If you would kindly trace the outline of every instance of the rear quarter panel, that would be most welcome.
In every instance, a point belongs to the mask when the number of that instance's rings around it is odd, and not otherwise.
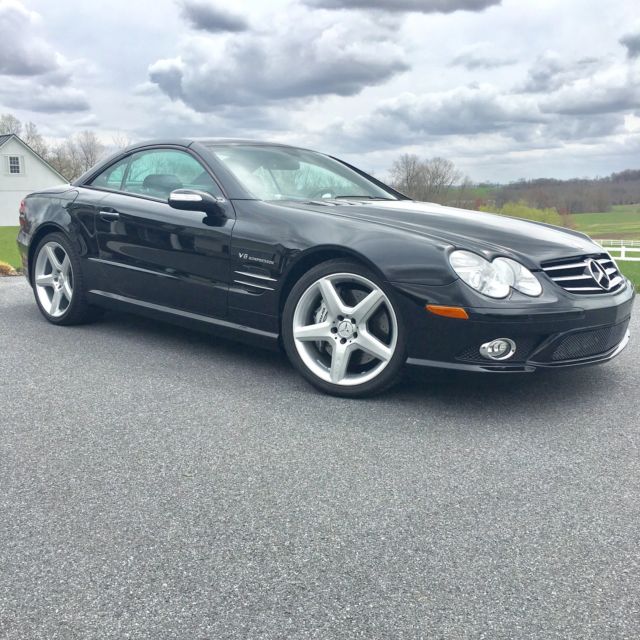
[[[60,190],[33,193],[25,198],[25,210],[21,223],[21,229],[18,236],[18,245],[21,255],[25,275],[29,277],[33,253],[41,238],[52,232],[60,231],[66,234],[74,245],[79,255],[84,258],[92,254],[95,250],[94,230],[95,226],[93,208],[86,203],[78,200],[79,193],[78,189],[68,187]],[[103,198],[105,194],[99,194],[98,200]]]

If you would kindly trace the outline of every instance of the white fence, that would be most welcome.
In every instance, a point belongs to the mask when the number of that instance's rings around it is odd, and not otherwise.
[[[620,261],[625,261],[640,262],[640,241],[630,240],[608,240],[594,240],[608,251],[615,260]]]

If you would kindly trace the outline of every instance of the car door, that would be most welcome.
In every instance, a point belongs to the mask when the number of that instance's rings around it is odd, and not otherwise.
[[[209,192],[221,198],[222,192],[208,171],[195,156],[181,148],[151,148],[130,155],[118,192],[109,193],[101,202],[96,219],[96,231],[102,290],[122,297],[203,315],[220,317],[226,315],[229,277],[229,246],[235,218],[232,206],[226,199],[221,205],[225,211],[225,218],[213,220],[202,213],[172,209],[167,201],[170,191],[180,188],[191,188]]]

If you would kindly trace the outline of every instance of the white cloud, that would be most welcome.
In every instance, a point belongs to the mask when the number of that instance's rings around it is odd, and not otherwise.
[[[329,9],[362,9],[378,11],[399,12],[442,13],[448,14],[458,11],[481,11],[489,7],[501,4],[501,0],[306,0],[306,5]]]
[[[364,147],[370,149],[383,148],[395,145],[413,144],[445,136],[473,136],[498,132],[512,132],[516,127],[524,125],[528,128],[543,122],[547,119],[539,110],[535,101],[527,96],[504,96],[493,86],[485,84],[458,88],[445,92],[418,95],[406,93],[396,98],[383,102],[372,113],[334,124],[333,134],[337,140],[349,141],[349,148]]]
[[[535,62],[528,71],[527,78],[521,90],[525,92],[536,93],[543,93],[556,90],[566,85],[582,78],[587,77],[593,73],[607,61],[597,58],[585,57],[575,60],[569,60],[554,51],[547,51],[537,58]]]
[[[640,108],[640,65],[626,65],[618,63],[587,76],[563,83],[555,92],[541,100],[541,109],[547,113],[570,115],[591,115],[609,113],[616,113],[623,114]]]
[[[15,0],[3,0],[0,4],[0,74],[19,76],[32,76],[54,71],[60,67],[59,56],[56,52],[38,33],[40,18],[38,14],[25,8],[23,4]]]
[[[629,58],[636,58],[640,57],[640,28],[638,31],[626,34],[620,39],[620,43],[627,49],[627,54]]]
[[[269,30],[239,34],[221,41],[217,38],[194,38],[184,43],[176,57],[160,59],[149,66],[149,78],[172,99],[181,99],[196,110],[204,112],[215,111],[222,105],[253,105],[276,101],[297,100],[326,95],[353,96],[369,86],[378,85],[409,69],[404,51],[394,40],[396,23],[352,16],[339,20],[294,6],[285,15],[279,16]]]
[[[480,42],[464,48],[454,57],[451,63],[453,65],[463,66],[470,70],[491,69],[511,65],[517,62],[516,58],[512,55],[498,50],[491,44],[487,42]]]
[[[247,30],[249,28],[247,20],[241,16],[232,13],[214,4],[209,0],[183,0],[180,4],[182,10],[182,14],[192,28],[212,33],[231,32],[239,32]]]
[[[2,89],[0,96],[1,105],[15,109],[51,113],[82,111],[89,109],[88,102],[84,92],[69,86],[73,65],[40,35],[43,20],[37,12],[27,10],[24,5],[16,0],[0,0],[0,85]]]

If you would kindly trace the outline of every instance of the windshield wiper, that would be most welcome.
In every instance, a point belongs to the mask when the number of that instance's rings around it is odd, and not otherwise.
[[[393,200],[393,198],[378,197],[374,196],[366,195],[341,195],[333,197],[336,199],[360,199],[377,200],[381,200],[385,201],[389,200]]]

